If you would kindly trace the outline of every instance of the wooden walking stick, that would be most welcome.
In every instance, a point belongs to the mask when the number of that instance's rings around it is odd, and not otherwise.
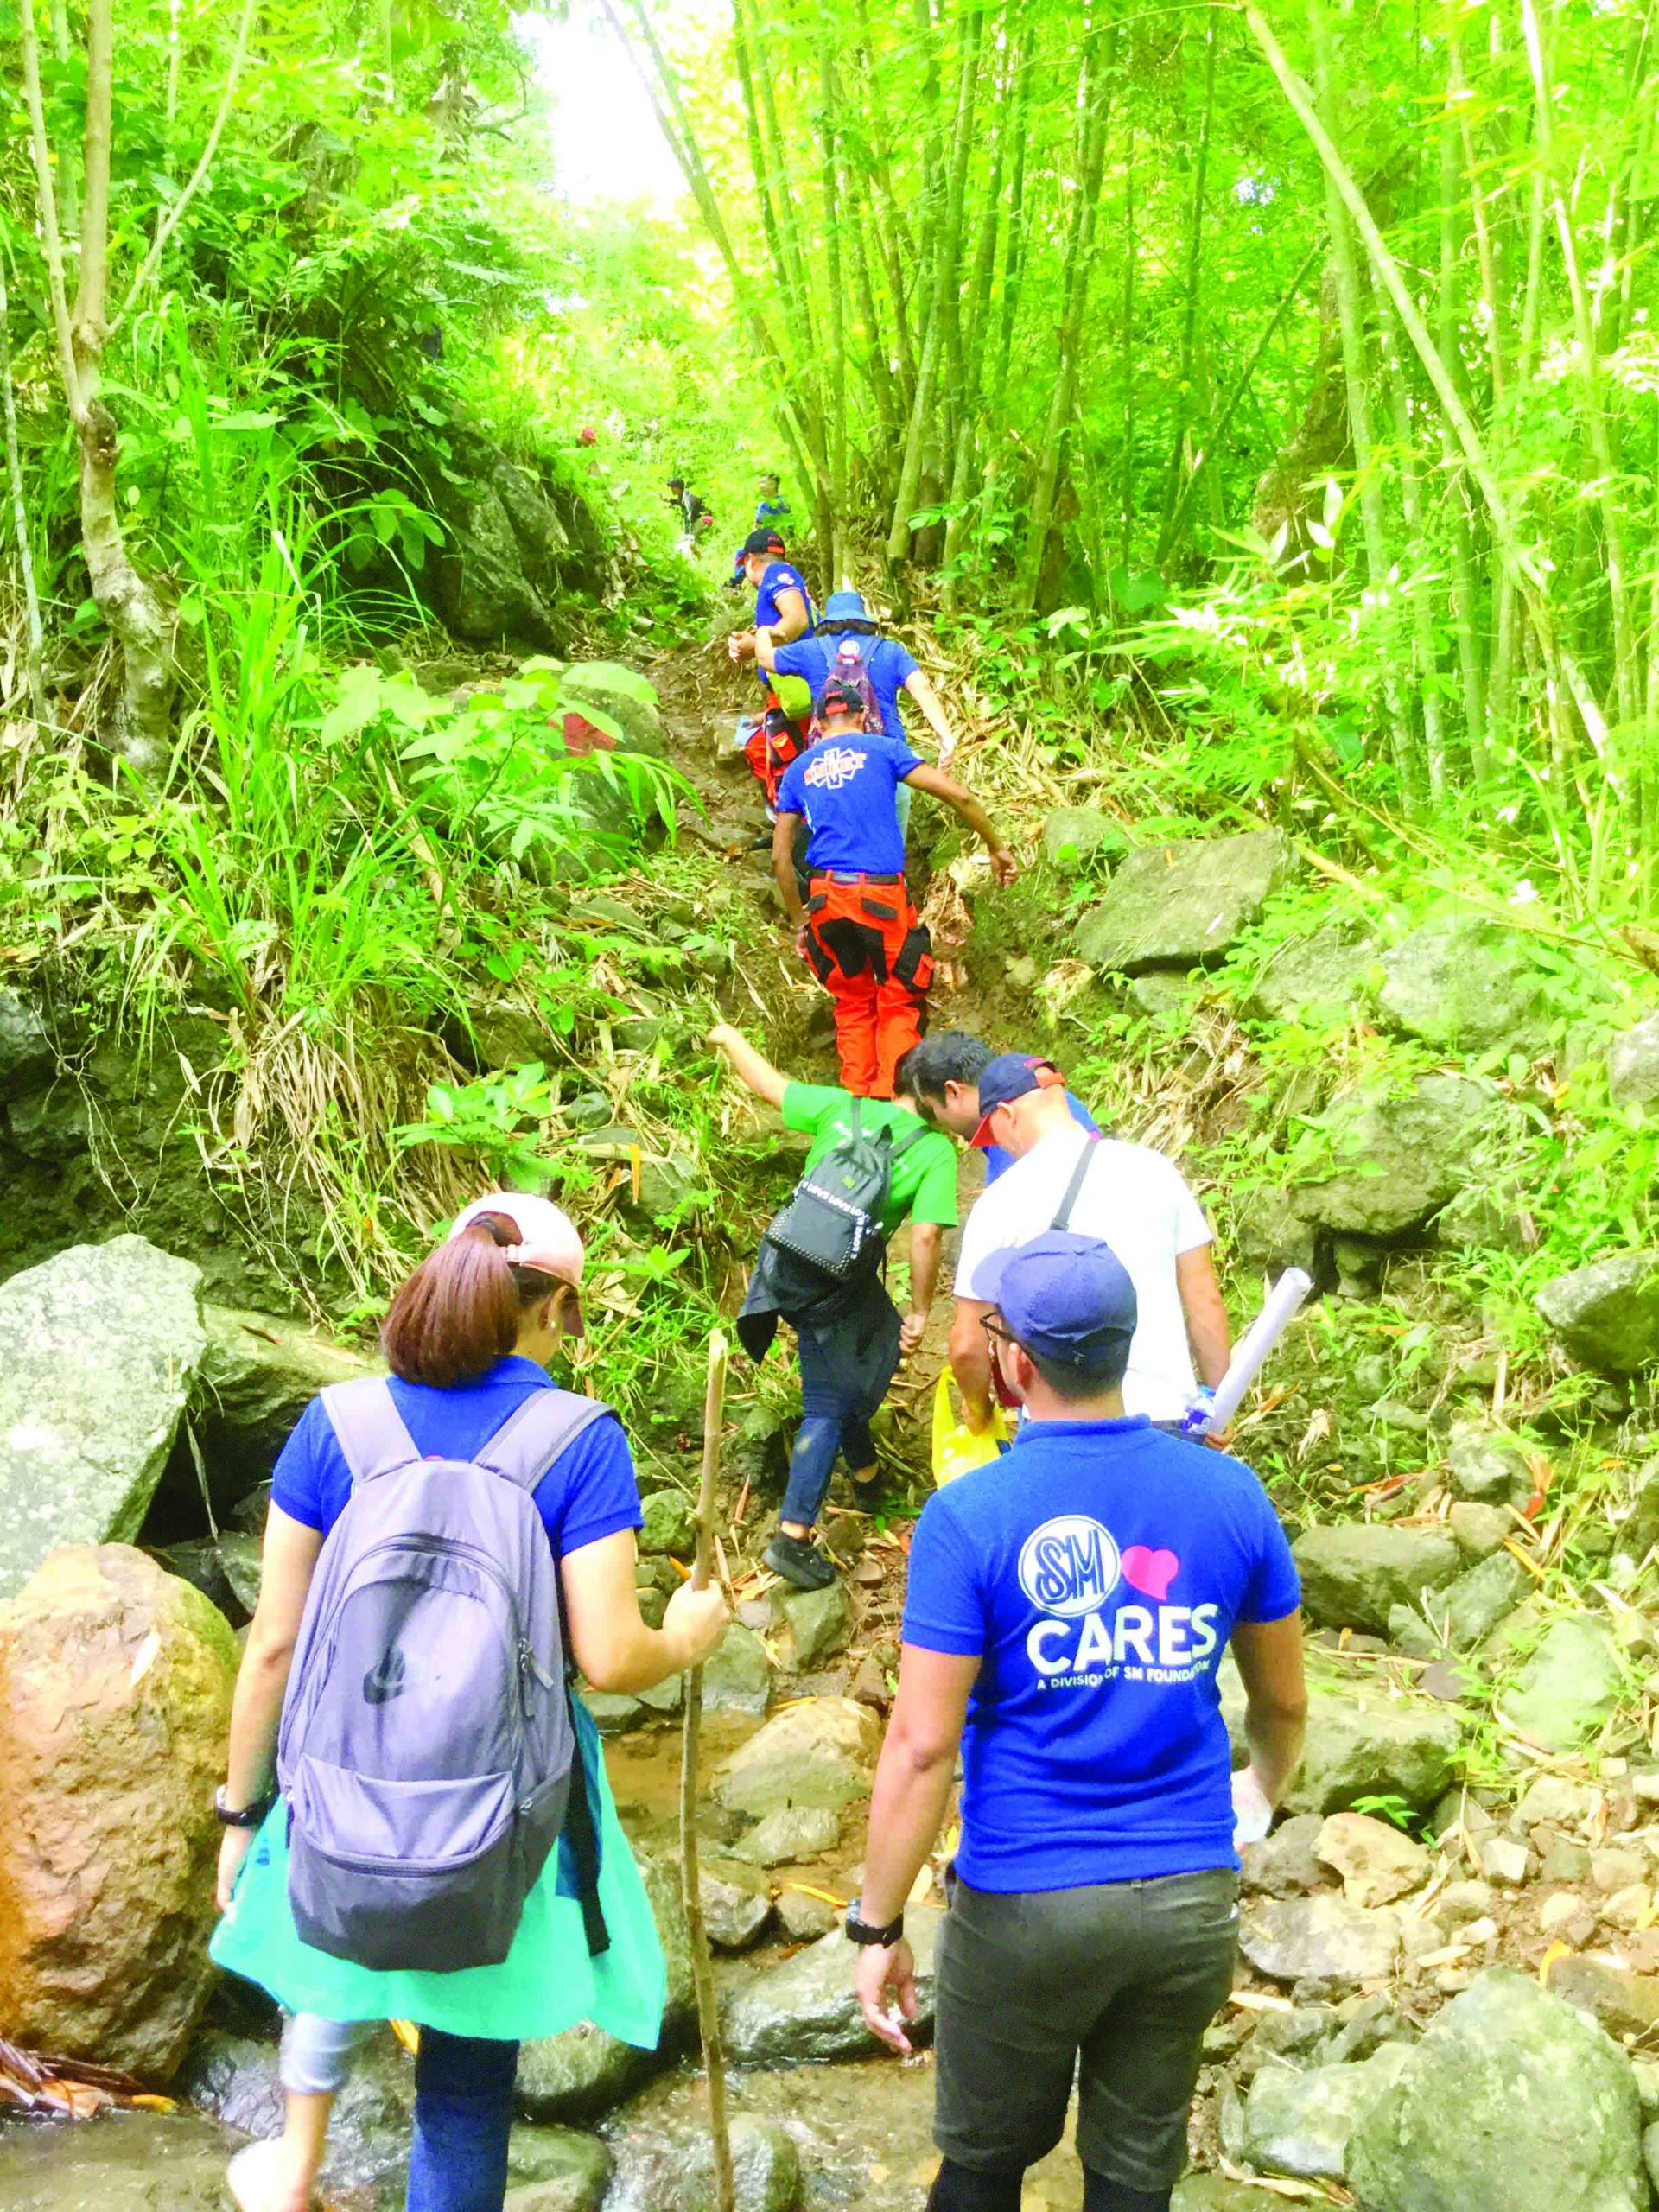
[[[727,2112],[725,2069],[709,1943],[701,1901],[696,1812],[703,1667],[691,1669],[685,1685],[680,1797],[680,1833],[683,1896],[702,2049],[707,2078],[717,2212],[735,2212],[735,2192]],[[715,1330],[709,1341],[705,1402],[703,1447],[696,1519],[696,1547],[692,1587],[707,1587],[713,1568],[715,1503],[728,1347],[724,1333]]]

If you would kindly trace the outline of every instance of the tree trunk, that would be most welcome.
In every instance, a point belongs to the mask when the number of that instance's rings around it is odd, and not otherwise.
[[[1174,424],[1160,526],[1160,552],[1179,498],[1191,410],[1195,362],[1195,344],[1202,285],[1204,223],[1209,151],[1214,115],[1216,73],[1218,44],[1215,8],[1206,9],[1203,109],[1196,156],[1185,262],[1185,305],[1174,405]]]

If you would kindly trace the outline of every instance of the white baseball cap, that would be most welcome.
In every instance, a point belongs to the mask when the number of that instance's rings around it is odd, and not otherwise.
[[[448,1234],[451,1242],[484,1215],[499,1215],[515,1225],[519,1242],[503,1248],[504,1256],[512,1264],[536,1270],[579,1288],[585,1257],[582,1238],[565,1211],[546,1198],[519,1192],[497,1192],[470,1202],[457,1216]]]

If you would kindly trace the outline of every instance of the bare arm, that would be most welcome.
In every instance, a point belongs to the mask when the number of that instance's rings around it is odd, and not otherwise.
[[[793,852],[797,828],[803,817],[798,813],[779,813],[774,823],[772,852],[773,872],[786,916],[791,926],[798,931],[804,923],[804,911],[795,874]]]
[[[1248,1696],[1245,1728],[1254,1773],[1269,1802],[1278,1803],[1300,1758],[1306,1732],[1307,1700],[1305,1682],[1301,1615],[1299,1611],[1273,1623],[1236,1623],[1230,1644]]]
[[[950,1363],[963,1401],[966,1421],[972,1429],[982,1430],[989,1426],[993,1414],[990,1351],[982,1320],[993,1309],[989,1303],[957,1296],[949,1347]]]
[[[902,1648],[898,1694],[879,1762],[872,1796],[861,1916],[871,1925],[884,1926],[900,1914],[942,1825],[950,1796],[968,1700],[981,1664],[978,1657],[939,1654],[906,1644]],[[868,2025],[894,2050],[909,2051],[908,2038],[888,2018],[889,1991],[906,2020],[918,2012],[913,1961],[908,1942],[902,1939],[891,1947],[859,1949],[854,1982]]]
[[[729,1618],[724,1599],[716,1587],[695,1592],[689,1584],[673,1592],[660,1630],[648,1627],[639,1613],[635,1579],[636,1544],[633,1532],[626,1529],[567,1554],[560,1562],[571,1652],[584,1677],[597,1690],[635,1694],[655,1687],[671,1675],[699,1663],[719,1640]]]
[[[943,703],[931,681],[921,670],[917,669],[906,678],[903,688],[914,698],[925,718],[939,741],[938,766],[942,769],[947,765],[956,748],[957,741],[945,713]]]
[[[1230,1336],[1227,1313],[1216,1276],[1210,1246],[1201,1245],[1178,1255],[1176,1264],[1177,1282],[1190,1344],[1201,1382],[1212,1389],[1224,1376],[1230,1357]]]
[[[788,1079],[779,1071],[732,1026],[720,1023],[709,1032],[706,1041],[721,1052],[739,1079],[760,1098],[775,1107],[780,1107]]]
[[[906,1354],[914,1350],[923,1337],[937,1288],[943,1236],[939,1224],[916,1222],[912,1224],[910,1249],[910,1287],[909,1308],[901,1324],[901,1349]]]
[[[757,649],[760,639],[765,636],[772,648],[791,643],[805,634],[809,619],[805,594],[798,588],[791,588],[775,594],[779,618],[766,630],[757,629]]]
[[[260,1593],[237,1679],[232,1709],[225,1803],[238,1811],[255,1806],[272,1787],[276,1745],[290,1666],[323,1536],[274,1505],[269,1509],[264,1546]],[[221,1842],[217,1883],[218,1901],[222,1910],[229,1905],[236,1876],[256,1832],[249,1827],[226,1827]]]
[[[757,629],[749,634],[751,655],[769,674],[775,671],[776,645],[772,635],[766,629]]]
[[[990,854],[994,879],[1001,884],[1011,883],[1017,874],[1017,865],[991,818],[973,795],[935,766],[924,763],[903,779],[907,784],[942,800],[980,837]]]

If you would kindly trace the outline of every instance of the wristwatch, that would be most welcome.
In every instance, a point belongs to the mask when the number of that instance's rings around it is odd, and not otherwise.
[[[227,1805],[225,1785],[216,1788],[214,1797],[214,1812],[219,1821],[224,1827],[247,1829],[259,1827],[275,1802],[276,1792],[270,1790],[249,1806],[238,1809]]]
[[[852,1943],[862,1947],[888,1948],[896,1943],[904,1934],[904,1916],[902,1911],[890,1923],[884,1926],[874,1926],[861,1918],[861,1897],[855,1897],[848,1906],[844,1924],[846,1936]]]

